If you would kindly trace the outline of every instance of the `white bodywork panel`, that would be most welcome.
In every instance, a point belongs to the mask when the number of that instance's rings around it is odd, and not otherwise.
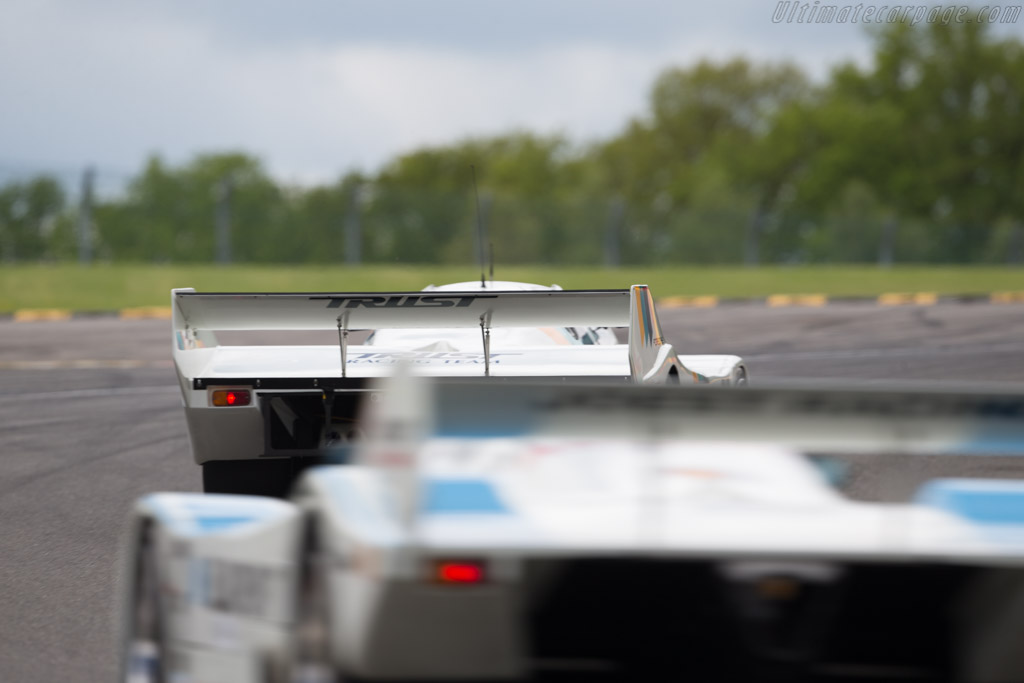
[[[340,355],[337,347],[323,346],[282,346],[238,347],[222,346],[200,370],[202,378],[258,377],[297,378],[340,377]],[[515,347],[508,350],[493,350],[490,359],[492,376],[543,376],[556,367],[561,375],[628,376],[628,351],[624,345],[613,346],[553,347]],[[393,373],[395,366],[405,362],[425,376],[479,377],[483,375],[484,355],[481,351],[411,350],[374,346],[349,346],[347,368],[349,377],[384,377]]]
[[[295,562],[304,527],[299,509],[288,503],[270,498],[167,493],[150,495],[137,502],[132,536],[136,541],[127,559],[125,592],[130,595],[135,589],[135,570],[144,532],[157,559],[161,629],[165,636],[167,680],[206,683],[221,681],[261,681],[269,666],[283,666],[290,656],[296,617],[299,565]]]

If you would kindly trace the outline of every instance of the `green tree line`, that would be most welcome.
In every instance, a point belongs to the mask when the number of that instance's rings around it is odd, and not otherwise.
[[[289,187],[271,177],[258,159],[243,153],[202,155],[178,167],[151,157],[119,197],[95,202],[86,221],[56,179],[44,176],[0,187],[0,250],[5,261],[75,259],[80,249],[79,231],[88,227],[92,254],[102,260],[154,262],[208,262],[218,257],[217,226],[230,232],[230,259],[241,262],[355,262],[465,263],[477,255],[474,174],[479,188],[481,219],[499,262],[581,264],[901,262],[988,263],[1022,262],[1024,241],[1024,46],[1019,39],[994,37],[984,22],[918,24],[894,23],[874,33],[871,65],[841,64],[819,83],[792,64],[753,63],[743,58],[666,69],[654,80],[645,109],[609,139],[581,146],[562,136],[521,131],[416,150],[395,158],[374,174],[351,172],[329,186]]]

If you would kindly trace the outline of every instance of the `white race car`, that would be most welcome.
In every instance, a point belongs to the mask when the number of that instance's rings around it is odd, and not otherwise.
[[[125,679],[186,681],[383,680],[814,680],[1014,681],[1024,669],[1024,480],[933,480],[911,502],[882,504],[849,500],[832,487],[802,453],[840,453],[850,457],[1024,454],[1024,397],[1014,395],[793,389],[693,390],[622,386],[596,392],[584,383],[491,385],[446,381],[431,385],[398,377],[367,402],[366,431],[350,464],[306,471],[289,502],[244,496],[157,493],[139,501],[135,515],[125,635]]]
[[[361,432],[354,413],[369,378],[389,375],[399,363],[411,363],[422,376],[479,377],[490,383],[515,379],[590,378],[607,382],[745,384],[748,372],[740,357],[725,355],[684,356],[663,339],[651,293],[645,284],[625,290],[571,291],[512,282],[471,283],[467,282],[409,292],[310,294],[211,294],[179,289],[172,291],[174,362],[181,387],[194,458],[203,468],[204,491],[218,493],[259,493],[284,496],[301,469],[341,450]],[[337,334],[337,343],[310,346],[220,346],[217,330],[326,331]],[[364,344],[349,344],[351,331],[374,330]],[[619,343],[611,328],[627,328],[627,343]]]

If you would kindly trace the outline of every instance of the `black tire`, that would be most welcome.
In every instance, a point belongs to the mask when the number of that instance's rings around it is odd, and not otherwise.
[[[152,545],[150,525],[145,524],[139,534],[135,563],[131,570],[132,588],[126,612],[123,645],[125,649],[123,656],[124,667],[122,680],[134,683],[165,683],[167,679],[167,653],[160,616],[161,611],[159,589],[158,565]]]
[[[205,493],[239,494],[267,496],[281,498],[286,497],[299,471],[289,458],[283,459],[251,460],[209,461],[203,464],[203,488]]]

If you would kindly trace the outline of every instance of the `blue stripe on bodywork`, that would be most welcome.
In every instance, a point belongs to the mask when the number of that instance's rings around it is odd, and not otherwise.
[[[957,453],[996,455],[1024,455],[1024,430],[1015,425],[1011,426],[1001,425],[999,426],[976,431],[971,437],[960,443],[951,445],[948,451]]]
[[[263,521],[259,518],[250,516],[240,517],[198,517],[194,518],[194,522],[202,532],[215,532],[225,530],[237,526],[249,523]]]
[[[1024,482],[989,480],[943,480],[926,484],[915,497],[917,502],[942,509],[979,524],[1005,525],[1024,524]]]
[[[508,514],[510,509],[501,501],[490,482],[476,479],[435,479],[426,479],[424,484],[422,510],[429,514],[457,514],[462,513],[485,514]]]
[[[217,533],[252,524],[257,524],[280,518],[291,510],[291,505],[283,501],[237,496],[221,496],[209,494],[150,494],[142,500],[152,511],[156,519],[177,533],[188,536],[198,536]]]

